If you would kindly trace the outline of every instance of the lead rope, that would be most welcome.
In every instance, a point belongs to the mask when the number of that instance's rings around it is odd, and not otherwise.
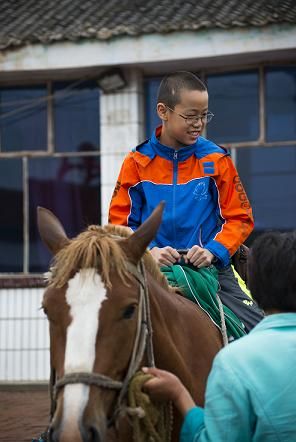
[[[128,400],[129,406],[127,411],[132,421],[133,437],[134,442],[170,442],[171,438],[173,423],[173,412],[171,402],[155,402],[150,399],[149,395],[142,391],[143,386],[148,380],[154,377],[140,371],[135,374],[131,380],[128,393]]]
[[[217,302],[218,302],[219,310],[221,321],[221,330],[223,342],[223,345],[226,346],[228,345],[228,340],[226,324],[225,320],[225,316],[224,312],[223,305],[219,296],[217,292],[216,294]]]
[[[132,420],[133,434],[133,438],[134,442],[170,442],[173,424],[173,408],[171,402],[159,402],[155,404],[146,393],[141,390],[145,382],[153,377],[140,371],[133,375],[129,383],[128,396],[128,406],[125,410]],[[147,286],[146,272],[142,260],[139,269],[143,277],[143,317],[146,318],[147,334],[146,350],[149,367],[155,367],[155,362],[152,337],[153,333],[150,310],[150,303]],[[139,364],[142,360],[138,360]]]

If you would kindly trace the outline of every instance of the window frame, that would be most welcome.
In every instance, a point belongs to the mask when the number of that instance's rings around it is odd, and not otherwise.
[[[47,145],[45,150],[22,150],[10,152],[0,151],[0,159],[20,159],[22,163],[23,202],[22,206],[23,214],[23,245],[22,272],[13,273],[4,272],[0,272],[0,288],[41,287],[45,286],[40,277],[43,273],[35,273],[29,272],[29,243],[30,241],[29,234],[29,164],[28,160],[31,158],[61,158],[96,157],[101,156],[101,149],[99,143],[99,149],[95,151],[71,152],[55,152],[54,135],[54,106],[53,83],[68,82],[74,88],[97,78],[89,75],[77,80],[77,77],[68,79],[60,78],[54,78],[50,80],[39,79],[19,81],[4,82],[0,82],[0,88],[15,87],[28,87],[45,84],[47,89],[46,105],[47,115]],[[98,124],[101,124],[99,119]]]
[[[227,140],[219,142],[218,144],[223,146],[229,150],[233,162],[236,167],[239,167],[238,160],[238,152],[244,149],[258,148],[262,149],[276,147],[291,147],[296,149],[296,139],[292,138],[288,140],[284,140],[268,141],[267,136],[267,129],[266,124],[267,114],[266,77],[268,69],[278,68],[287,69],[291,68],[296,69],[296,62],[292,61],[282,60],[280,61],[267,63],[243,65],[239,66],[225,66],[218,68],[202,69],[198,70],[191,69],[192,72],[196,72],[201,79],[206,82],[208,76],[215,74],[233,74],[241,72],[256,71],[258,72],[258,101],[259,111],[258,115],[259,121],[259,132],[257,140],[249,141],[243,140],[231,142],[227,142]],[[145,76],[145,82],[154,79],[159,78],[159,75]],[[207,136],[206,129],[203,135]],[[209,90],[210,98],[211,96],[211,90]],[[146,95],[145,100],[149,99]],[[216,115],[217,119],[220,115]]]
[[[296,67],[296,63],[294,62],[282,60],[282,61],[272,63],[256,64],[250,64],[238,66],[229,65],[224,67],[203,69],[198,70],[191,69],[192,72],[196,72],[203,81],[206,81],[208,75],[228,73],[236,73],[248,71],[257,70],[259,77],[259,85],[258,89],[259,99],[259,136],[257,140],[253,141],[248,141],[244,140],[237,142],[227,142],[227,140],[221,142],[220,144],[227,148],[232,150],[237,148],[260,147],[271,147],[280,145],[283,146],[292,146],[296,144],[296,140],[282,141],[281,140],[275,141],[267,141],[266,136],[266,124],[265,117],[266,113],[265,104],[265,68],[282,67]],[[164,78],[162,77],[169,73],[165,73],[162,75],[148,75],[143,78],[146,83],[149,79]],[[146,103],[145,106],[147,108]]]

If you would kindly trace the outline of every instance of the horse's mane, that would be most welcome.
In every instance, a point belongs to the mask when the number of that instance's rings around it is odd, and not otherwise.
[[[127,259],[118,239],[127,238],[133,233],[130,228],[124,226],[110,225],[103,226],[91,225],[76,237],[70,240],[56,255],[53,260],[49,280],[49,285],[57,287],[63,287],[74,274],[80,269],[93,268],[98,269],[103,281],[107,287],[111,287],[110,274],[111,269],[115,268],[123,282],[128,285],[131,276],[126,265]],[[161,272],[156,262],[148,250],[143,257],[145,268],[158,283],[168,291],[175,292],[174,288],[170,287],[165,277]]]

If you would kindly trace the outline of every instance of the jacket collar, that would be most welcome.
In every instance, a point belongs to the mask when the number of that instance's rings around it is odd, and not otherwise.
[[[174,154],[178,154],[176,158],[180,161],[184,161],[192,155],[196,153],[198,140],[194,144],[186,146],[176,150],[160,143],[159,140],[160,135],[162,126],[158,126],[152,136],[150,140],[151,146],[154,151],[157,155],[170,160],[174,159]]]
[[[223,155],[228,155],[227,150],[204,138],[201,135],[194,144],[175,150],[172,148],[164,145],[159,142],[159,138],[161,134],[162,126],[159,126],[152,135],[150,139],[145,141],[135,148],[133,150],[135,159],[141,166],[146,167],[156,155],[172,161],[174,157],[174,153],[177,153],[177,161],[184,161],[194,154],[199,160],[210,154],[215,153],[219,153]]]

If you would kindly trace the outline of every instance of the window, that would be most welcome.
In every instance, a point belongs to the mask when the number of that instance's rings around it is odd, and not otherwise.
[[[264,147],[251,147],[237,150],[237,163],[238,169],[252,203],[256,227],[254,235],[269,229],[285,231],[296,229],[296,189],[295,185],[296,179],[296,67],[282,67],[266,68],[262,74],[264,80],[265,94],[263,103],[265,111],[264,117],[265,125],[262,129],[265,145]]]
[[[54,116],[55,138],[55,148],[57,152],[90,151],[98,150],[99,146],[99,139],[98,90],[94,91],[94,87],[92,83],[85,83],[82,88],[67,89],[67,83],[56,83],[54,86]]]
[[[238,168],[241,179],[244,184],[249,197],[252,203],[256,228],[258,232],[270,229],[275,230],[292,230],[296,228],[296,152],[296,142],[294,146],[272,147],[253,147],[237,149],[237,160]]]
[[[217,143],[230,143],[242,141],[250,141],[257,140],[259,137],[259,71],[247,71],[247,72],[213,75],[207,76],[207,84],[209,92],[209,107],[216,117],[207,128],[207,135],[209,139],[213,140]]]
[[[1,203],[0,218],[0,272],[22,272],[23,250],[23,191],[22,186],[23,176],[21,159],[0,159],[0,199]]]
[[[73,237],[89,224],[97,224],[100,220],[100,164],[99,149],[100,145],[99,90],[95,82],[85,81],[70,82],[62,82],[31,86],[8,87],[0,89],[0,193],[2,208],[0,218],[0,272],[38,273],[47,270],[50,256],[39,238],[36,221],[37,205],[51,209],[64,225],[68,235]]]
[[[11,87],[0,90],[0,144],[2,152],[12,152],[26,150],[46,150],[47,144],[47,117],[46,110],[47,90],[46,85],[38,85],[33,87]]]
[[[268,141],[281,141],[296,140],[296,67],[279,67],[277,68],[269,68],[265,70],[266,92],[266,137]]]
[[[29,217],[30,221],[29,264],[29,272],[39,272],[47,268],[50,256],[39,238],[36,219],[36,206],[42,206],[48,208],[54,212],[63,223],[69,237],[72,237],[76,235],[89,224],[98,224],[99,220],[99,192],[100,184],[99,180],[100,168],[99,157],[80,156],[82,157],[42,158],[34,158],[29,160]]]
[[[154,129],[161,124],[161,121],[157,114],[156,110],[157,104],[157,98],[158,90],[161,80],[160,76],[156,78],[146,79],[144,87],[145,93],[145,109],[146,121],[146,125],[145,132],[148,139],[152,134]]]
[[[207,128],[207,137],[217,143],[225,145],[229,148],[249,197],[253,208],[255,221],[255,230],[252,237],[268,229],[287,230],[296,228],[296,82],[296,70],[295,66],[283,66],[255,68],[242,71],[213,74],[202,73],[208,86],[210,99],[209,108],[216,116]],[[146,79],[146,131],[149,136],[157,122],[155,110],[156,102],[156,92],[161,79],[157,78]]]

